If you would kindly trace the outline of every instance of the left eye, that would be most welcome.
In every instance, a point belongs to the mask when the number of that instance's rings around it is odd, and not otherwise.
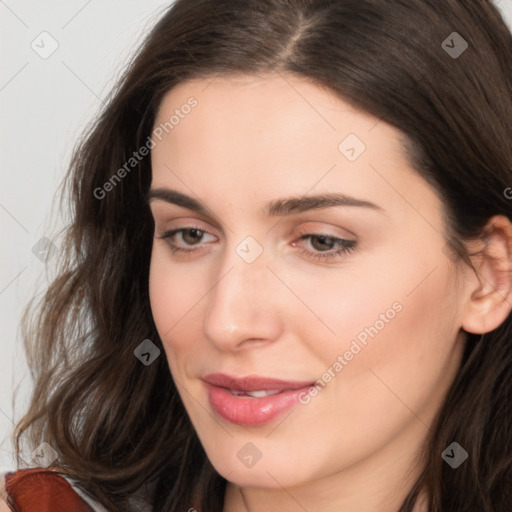
[[[357,242],[353,240],[348,240],[322,234],[306,234],[301,236],[300,240],[309,240],[310,245],[314,250],[307,249],[303,249],[302,252],[311,257],[317,260],[328,260],[334,258],[338,258],[351,251],[356,250]]]
[[[341,239],[338,239],[334,237],[323,235],[305,235],[309,240],[311,245],[315,250],[322,251],[326,251],[334,248]]]

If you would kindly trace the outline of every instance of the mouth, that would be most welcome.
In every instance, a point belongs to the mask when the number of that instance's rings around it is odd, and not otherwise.
[[[315,381],[290,381],[256,376],[234,377],[219,373],[209,374],[203,377],[207,389],[210,406],[218,416],[231,423],[247,426],[255,426],[267,423],[275,419],[298,403],[300,395],[307,392],[313,385]]]

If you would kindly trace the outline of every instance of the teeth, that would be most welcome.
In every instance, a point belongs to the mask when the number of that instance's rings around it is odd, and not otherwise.
[[[248,396],[256,398],[264,397],[273,395],[277,394],[281,392],[281,390],[266,390],[248,391],[230,390],[233,395],[238,396]]]
[[[263,390],[259,391],[246,391],[246,394],[252,397],[258,398],[261,397],[269,396],[277,394],[281,391],[279,390]]]

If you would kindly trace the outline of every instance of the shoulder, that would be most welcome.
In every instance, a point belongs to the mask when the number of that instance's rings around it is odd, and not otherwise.
[[[36,510],[43,512],[80,512],[89,512],[94,511],[81,498],[66,479],[58,474],[55,470],[38,468],[30,468],[0,475],[0,498],[0,512],[30,512]]]

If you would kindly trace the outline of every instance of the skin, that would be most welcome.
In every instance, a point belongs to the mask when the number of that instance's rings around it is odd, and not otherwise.
[[[152,189],[166,187],[194,197],[207,207],[206,215],[155,198],[149,202],[156,223],[149,282],[152,312],[173,376],[186,409],[212,464],[228,481],[224,511],[293,511],[396,512],[422,467],[420,448],[460,363],[465,337],[463,330],[484,333],[498,326],[512,309],[508,301],[511,228],[505,217],[495,217],[491,246],[497,259],[475,258],[478,272],[454,263],[445,252],[443,205],[433,188],[414,171],[402,153],[397,129],[353,108],[328,91],[298,76],[272,74],[261,77],[220,77],[183,82],[165,95],[154,126],[165,121],[193,95],[199,104],[152,149]],[[357,336],[397,302],[403,307],[315,397],[267,425],[252,427],[234,425],[217,416],[211,408],[201,377],[211,372],[311,381],[321,378]],[[263,208],[270,200],[338,191],[377,204],[382,210],[339,205],[281,217],[268,217]],[[322,245],[318,238],[300,239],[306,233],[357,241],[357,250],[319,261],[322,251],[334,253],[339,246]],[[366,150],[352,163],[337,149],[341,141],[351,132],[364,142]],[[255,261],[247,264],[235,249],[249,235],[264,249]],[[237,452],[250,441],[263,456],[251,469],[237,459]],[[163,240],[165,230],[195,228],[206,233],[185,231]],[[196,251],[186,254],[171,251],[170,243]]]
[[[5,500],[7,499],[6,490],[5,491],[4,475],[0,474],[0,512],[11,512],[11,510],[7,504]]]

